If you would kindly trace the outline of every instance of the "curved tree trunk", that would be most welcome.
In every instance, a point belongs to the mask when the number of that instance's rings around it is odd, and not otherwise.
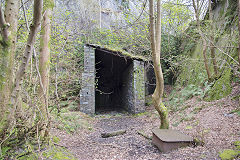
[[[149,5],[150,25],[150,38],[151,42],[152,56],[154,68],[154,70],[156,78],[156,88],[152,96],[154,105],[160,116],[161,122],[160,128],[164,129],[168,129],[169,128],[169,124],[168,113],[167,109],[162,102],[164,89],[164,80],[161,65],[160,59],[161,47],[161,0],[157,0],[157,18],[156,23],[155,25],[154,12],[154,2],[153,0],[149,0]]]
[[[47,134],[48,134],[47,128],[48,128],[49,119],[48,112],[48,96],[49,80],[50,60],[50,43],[51,27],[51,23],[52,11],[54,4],[53,0],[47,0],[43,2],[45,7],[44,9],[45,13],[43,17],[43,20],[41,32],[41,43],[40,52],[39,69],[41,77],[40,81],[39,98],[41,102],[40,107],[41,112],[43,121],[42,120],[43,126],[43,128],[41,134],[43,136]]]

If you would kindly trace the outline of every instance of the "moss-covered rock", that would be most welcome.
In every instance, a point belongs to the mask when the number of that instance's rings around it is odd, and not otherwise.
[[[230,68],[228,69],[226,69],[222,75],[215,83],[212,88],[209,92],[208,95],[207,100],[211,101],[212,100],[217,100],[225,97],[230,94],[232,90],[231,83],[231,79],[232,73]]]
[[[240,152],[240,151],[238,151],[230,149],[228,149],[224,150],[224,151],[220,153],[219,157],[223,160],[232,160],[238,156],[239,156]]]

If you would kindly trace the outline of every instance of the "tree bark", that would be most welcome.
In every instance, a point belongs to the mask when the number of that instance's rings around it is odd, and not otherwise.
[[[27,69],[29,62],[30,59],[32,55],[34,43],[35,43],[36,37],[41,20],[41,16],[43,5],[43,0],[34,0],[34,9],[33,18],[33,22],[30,27],[30,32],[28,38],[26,47],[24,53],[23,57],[22,62],[17,72],[15,82],[15,86],[12,93],[11,98],[11,103],[14,105],[16,105],[20,88],[20,85]]]
[[[43,128],[41,134],[43,136],[48,133],[47,128],[49,122],[48,109],[48,97],[49,79],[50,59],[50,49],[49,44],[50,46],[51,25],[51,20],[53,7],[54,3],[53,0],[48,0],[44,1],[44,3],[45,8],[44,9],[45,13],[43,17],[43,20],[41,32],[40,48],[40,52],[39,69],[41,77],[42,85],[40,85],[39,92],[39,98],[41,102],[40,106],[41,114],[42,112],[43,124]]]
[[[153,0],[149,0],[149,5],[150,25],[150,37],[152,53],[153,64],[154,66],[154,70],[156,78],[156,88],[152,96],[154,105],[160,116],[161,123],[160,128],[164,129],[168,129],[169,127],[168,111],[166,107],[164,105],[162,101],[164,89],[164,80],[161,65],[160,59],[161,49],[161,0],[157,0],[157,16],[156,23],[155,25],[154,12],[154,4]]]
[[[239,37],[239,42],[238,55],[239,69],[240,67],[240,0],[238,0],[238,23]]]
[[[200,11],[201,6],[199,6],[199,0],[196,0],[196,3],[195,0],[192,0],[193,4],[193,7],[195,12],[195,16],[197,23],[197,25],[199,32],[200,35],[203,43],[203,53],[202,51],[203,55],[204,61],[206,72],[207,72],[208,80],[210,80],[211,76],[211,75],[208,64],[207,60],[206,49],[207,51],[207,46],[206,46],[207,44],[203,34],[201,30],[200,20],[199,15],[200,17],[200,13],[201,9]]]
[[[213,43],[214,45],[214,35],[213,18],[212,9],[211,0],[209,0],[209,13],[210,29],[210,49],[212,61],[214,69],[215,76],[219,75],[218,74],[218,70],[215,54],[215,49]]]
[[[6,5],[4,15],[3,14],[2,8],[0,6],[0,26],[2,31],[1,33],[2,39],[0,43],[0,139],[2,138],[5,132],[9,126],[9,122],[14,117],[9,117],[11,108],[9,108],[10,101],[10,97],[13,86],[13,71],[14,59],[16,47],[16,40],[18,21],[19,2],[15,0],[8,0],[7,2],[6,0]]]

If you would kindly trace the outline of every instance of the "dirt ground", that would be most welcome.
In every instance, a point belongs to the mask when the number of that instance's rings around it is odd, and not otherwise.
[[[152,106],[148,106],[146,113],[135,115],[123,114],[114,112],[93,116],[95,117],[87,118],[93,129],[80,129],[73,134],[69,134],[64,131],[57,129],[52,130],[53,134],[60,138],[60,145],[66,147],[78,160],[91,160],[95,159],[108,160],[112,159],[117,160],[142,160],[159,159],[163,160],[182,159],[203,159],[212,160],[219,159],[219,152],[225,149],[234,149],[233,142],[240,140],[240,116],[236,113],[232,113],[230,112],[240,107],[238,100],[233,100],[234,95],[239,94],[240,90],[239,87],[235,87],[232,94],[223,99],[212,102],[207,102],[199,101],[197,97],[195,97],[187,101],[178,112],[170,113],[170,128],[181,131],[182,132],[200,140],[203,144],[196,146],[193,145],[185,148],[181,148],[167,153],[162,153],[154,146],[152,144],[150,140],[138,134],[138,131],[144,132],[146,135],[151,136],[152,129],[159,126],[160,122],[158,115]],[[126,134],[108,138],[101,138],[101,133],[115,130],[126,129]]]

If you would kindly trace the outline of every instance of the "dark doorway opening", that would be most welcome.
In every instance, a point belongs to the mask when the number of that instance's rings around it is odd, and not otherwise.
[[[147,96],[153,94],[155,90],[156,86],[156,78],[155,76],[153,64],[151,62],[145,65],[146,76],[145,79],[145,95]]]
[[[126,108],[124,104],[126,103],[129,96],[125,95],[129,92],[126,90],[131,90],[131,86],[130,88],[129,85],[132,81],[131,82],[132,78],[133,64],[133,60],[129,58],[127,58],[122,55],[118,55],[118,54],[99,49],[97,48],[95,51],[95,67],[96,71],[95,86],[96,86],[95,93],[95,105],[96,113],[102,113],[112,111],[122,112]]]

